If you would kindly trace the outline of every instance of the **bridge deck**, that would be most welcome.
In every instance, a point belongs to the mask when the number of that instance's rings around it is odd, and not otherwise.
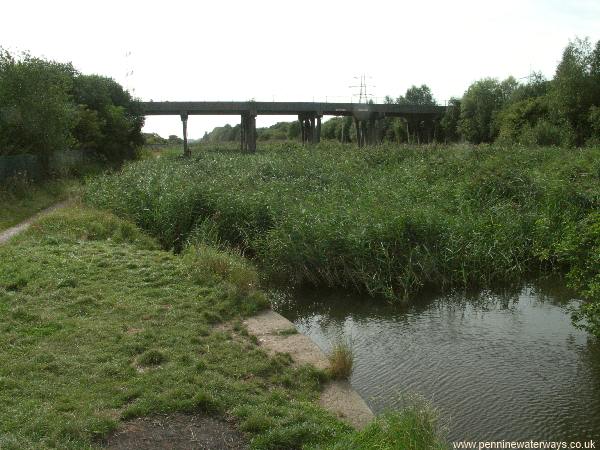
[[[348,116],[369,114],[373,113],[383,116],[430,115],[442,114],[445,110],[445,106],[427,105],[368,104],[344,103],[292,102],[141,102],[144,115],[240,115],[244,114],[263,115],[296,115],[304,113],[314,113],[318,115]]]

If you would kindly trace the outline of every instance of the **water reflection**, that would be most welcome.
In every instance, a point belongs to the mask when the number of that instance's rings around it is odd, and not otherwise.
[[[426,293],[405,306],[337,292],[307,291],[279,297],[274,303],[274,308],[293,322],[326,351],[340,338],[351,340],[355,351],[355,369],[351,382],[375,411],[400,407],[404,393],[418,393],[430,400],[439,410],[448,427],[448,439],[499,440],[579,440],[600,438],[600,345],[597,340],[570,324],[569,309],[579,303],[568,290],[552,282],[539,282],[534,285],[480,292]]]

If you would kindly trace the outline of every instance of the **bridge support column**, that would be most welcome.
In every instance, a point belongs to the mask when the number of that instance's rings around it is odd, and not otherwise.
[[[298,115],[298,119],[300,123],[302,143],[305,144],[312,144],[316,143],[320,141],[321,117],[313,113],[302,113]]]
[[[377,118],[375,122],[375,136],[376,144],[378,145],[382,143],[383,141],[382,128],[383,115],[380,114]]]
[[[359,147],[363,147],[369,143],[369,130],[367,125],[367,121],[355,118],[354,120],[356,131],[356,142]]]
[[[183,153],[184,157],[189,157],[191,156],[191,152],[188,146],[187,133],[187,128],[188,114],[183,112],[180,116],[182,121],[183,129]]]
[[[241,117],[241,151],[248,152],[252,153],[256,152],[256,115],[252,113],[244,113]]]
[[[368,119],[367,130],[367,145],[378,145],[381,141],[381,119],[378,115],[374,115]]]
[[[316,122],[315,136],[314,143],[320,143],[321,135],[321,127],[322,115],[318,115],[316,116],[317,124]]]

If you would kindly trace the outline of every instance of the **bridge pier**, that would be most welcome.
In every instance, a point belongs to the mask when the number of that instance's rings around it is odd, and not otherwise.
[[[356,132],[356,142],[359,147],[364,147],[367,143],[367,133],[368,133],[366,121],[355,117],[354,120]]]
[[[320,142],[321,132],[321,127],[322,115],[310,112],[311,113],[302,113],[298,115],[298,119],[300,124],[301,132],[301,138],[303,144],[315,144]]]
[[[244,152],[248,152],[252,153],[256,152],[256,114],[250,113],[243,113],[241,116],[241,150]]]
[[[183,129],[183,153],[184,157],[189,157],[191,156],[191,152],[188,146],[187,133],[187,128],[188,114],[183,112],[180,116],[182,121]]]
[[[320,143],[321,133],[321,127],[322,115],[317,115],[316,117],[317,123],[315,133],[315,143]]]
[[[380,132],[380,121],[382,117],[378,114],[372,114],[367,117],[365,116],[354,117],[354,122],[356,134],[356,142],[359,147],[363,147],[367,145],[376,145],[381,141]]]

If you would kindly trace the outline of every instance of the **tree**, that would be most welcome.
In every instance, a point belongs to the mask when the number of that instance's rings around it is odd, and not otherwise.
[[[75,71],[70,64],[63,64],[32,57],[28,54],[24,54],[19,58],[14,57],[0,47],[0,150],[4,153],[28,153],[38,155],[44,172],[50,173],[50,158],[55,151],[67,148],[71,141],[71,131],[76,121],[76,110],[71,101],[70,92]]]
[[[445,142],[456,142],[461,138],[458,129],[459,122],[461,111],[461,100],[453,97],[449,100],[446,111],[440,122],[441,129]]]
[[[435,105],[436,103],[434,99],[430,89],[427,85],[424,84],[419,87],[415,85],[411,86],[406,92],[404,96],[399,96],[396,102],[398,104],[423,105]]]
[[[529,75],[527,83],[519,83],[508,100],[509,103],[520,101],[526,99],[545,96],[549,92],[550,83],[541,72],[533,72]]]
[[[598,85],[600,81],[600,42],[592,49],[588,39],[578,39],[568,44],[564,51],[551,86],[550,94],[552,105],[560,116],[564,118],[572,131],[574,145],[582,145],[591,134],[591,127],[589,121],[589,112],[591,107],[600,104],[600,93]]]
[[[322,126],[321,135],[322,139],[327,140],[340,140],[341,129],[343,125],[343,118],[339,117],[335,117],[323,122]]]
[[[145,144],[152,145],[163,145],[167,143],[167,139],[163,138],[159,134],[155,133],[143,133],[144,141],[145,139]]]
[[[406,127],[406,136],[408,140],[414,140],[418,143],[432,140],[434,124],[432,119],[425,119],[415,116],[409,116],[403,119]],[[406,92],[404,96],[397,97],[396,104],[413,105],[435,105],[436,103],[430,89],[427,85],[424,84],[419,87],[415,85],[411,86]]]
[[[79,108],[78,126],[73,130],[73,134],[80,148],[93,151],[103,156],[108,160],[118,162],[135,157],[137,149],[145,142],[141,130],[144,123],[144,117],[138,104],[127,91],[113,79],[97,75],[79,75],[74,78],[73,89],[73,97]],[[90,129],[94,129],[94,140],[89,140]],[[97,123],[91,123],[94,116]]]
[[[462,137],[470,142],[477,144],[484,142],[492,142],[496,137],[498,133],[497,127],[495,122],[496,116],[502,107],[504,103],[508,88],[512,83],[509,82],[504,85],[499,83],[497,79],[486,78],[473,83],[464,94],[461,104],[461,111],[458,126],[458,130]]]
[[[593,106],[590,108],[589,119],[590,125],[592,130],[590,139],[588,143],[595,145],[600,145],[600,106]]]
[[[287,134],[287,138],[291,140],[296,140],[300,137],[301,131],[300,125],[298,121],[292,121],[289,126]]]

